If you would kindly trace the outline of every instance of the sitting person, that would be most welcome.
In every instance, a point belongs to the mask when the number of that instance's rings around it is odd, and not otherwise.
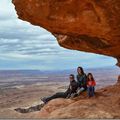
[[[82,67],[78,67],[77,70],[78,73],[77,76],[78,87],[79,87],[77,91],[77,94],[80,95],[80,93],[86,90],[87,90],[87,77],[85,73],[84,72],[83,68]]]
[[[72,73],[69,77],[70,80],[70,84],[68,89],[64,92],[59,92],[49,97],[45,97],[41,99],[44,103],[46,103],[51,100],[57,98],[70,98],[72,94],[75,94],[78,88],[78,85],[74,78],[74,76]]]
[[[96,83],[94,79],[92,74],[90,73],[88,73],[87,78],[87,85],[88,97],[93,97],[95,92],[95,87]]]

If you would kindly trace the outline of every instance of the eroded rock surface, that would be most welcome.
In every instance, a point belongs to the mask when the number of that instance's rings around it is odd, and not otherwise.
[[[57,39],[58,43],[63,47],[70,49],[83,51],[106,55],[111,56],[117,58],[118,62],[117,65],[120,66],[120,9],[120,0],[12,0],[14,4],[19,18],[23,20],[27,21],[34,25],[40,26],[51,32]],[[58,99],[50,101],[47,105],[43,107],[41,111],[35,115],[35,118],[120,118],[120,88],[119,84],[113,86],[99,90],[96,98],[90,99],[78,98],[74,100],[68,100]]]
[[[97,90],[95,94],[95,97],[91,98],[88,98],[86,92],[83,93],[78,97],[71,99],[66,99],[60,98],[52,100],[43,106],[39,105],[34,106],[27,109],[22,109],[20,108],[14,109],[18,112],[23,113],[27,113],[27,115],[31,115],[31,118],[52,118],[90,118],[105,118],[120,118],[120,91],[120,86],[119,82],[115,85],[111,86]],[[119,81],[119,79],[117,80]]]
[[[55,99],[49,102],[44,106],[38,114],[33,117],[38,118],[105,118],[120,118],[120,94],[119,89],[120,91],[120,85],[116,84],[117,85],[107,87],[99,90],[97,90],[96,95],[94,98],[87,98],[86,93],[76,98],[69,100],[71,99]]]
[[[120,67],[120,51],[119,53],[120,45],[120,1],[118,0],[13,0],[14,5],[18,15],[20,19],[27,21],[33,24],[34,25],[40,26],[46,29],[52,33],[57,39],[59,44],[63,47],[67,48],[72,49],[83,51],[112,56],[118,59],[118,64]]]

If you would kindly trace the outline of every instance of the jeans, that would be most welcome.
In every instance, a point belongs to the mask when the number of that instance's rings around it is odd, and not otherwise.
[[[82,93],[84,90],[85,92],[85,88],[81,87],[82,88],[78,88],[77,93],[79,96],[81,92]]]
[[[69,95],[64,92],[59,92],[51,96],[44,98],[45,102],[47,103],[49,101],[53,99],[60,98],[65,98]]]
[[[94,92],[95,90],[94,86],[90,86],[87,88],[88,96],[90,97],[94,96]]]

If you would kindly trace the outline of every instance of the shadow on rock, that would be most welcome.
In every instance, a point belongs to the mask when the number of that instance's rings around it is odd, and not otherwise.
[[[19,108],[13,109],[16,111],[20,113],[27,113],[31,112],[40,111],[41,109],[44,105],[45,104],[42,104],[34,106],[24,109],[26,108]]]

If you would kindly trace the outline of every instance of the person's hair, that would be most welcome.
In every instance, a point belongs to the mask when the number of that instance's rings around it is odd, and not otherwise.
[[[84,71],[82,67],[78,67],[77,69],[77,73],[79,68],[81,70],[81,74],[84,74]]]
[[[87,81],[89,81],[89,76],[91,76],[91,77],[94,82],[94,78],[92,74],[93,73],[88,73],[87,77]]]
[[[72,74],[68,75],[74,79],[74,75]]]

